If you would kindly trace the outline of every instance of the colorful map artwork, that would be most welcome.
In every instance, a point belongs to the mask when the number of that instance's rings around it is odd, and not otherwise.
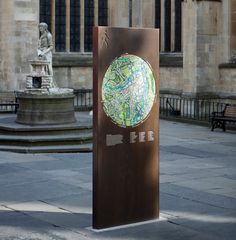
[[[155,79],[149,64],[145,61],[139,57],[134,55],[125,54],[116,59],[111,63],[106,72],[103,80],[102,87],[102,98],[103,106],[104,110],[108,117],[110,117],[113,122],[121,127],[133,127],[138,125],[147,119],[153,105],[155,97]]]

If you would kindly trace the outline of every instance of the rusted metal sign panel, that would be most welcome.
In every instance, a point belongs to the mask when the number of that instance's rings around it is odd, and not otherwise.
[[[94,127],[93,140],[93,227],[97,229],[138,222],[158,218],[159,214],[159,101],[158,73],[159,67],[159,31],[155,29],[148,29],[100,27],[95,27],[93,31],[93,91],[94,117],[93,121]]]

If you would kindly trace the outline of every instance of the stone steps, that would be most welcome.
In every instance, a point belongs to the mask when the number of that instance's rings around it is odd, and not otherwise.
[[[20,135],[21,136],[13,135],[4,135],[0,134],[0,141],[1,145],[18,146],[41,146],[48,145],[46,146],[61,145],[76,145],[89,142],[91,143],[92,139],[92,133],[91,131],[86,133],[68,134],[46,135],[41,136],[43,135],[24,136]]]
[[[83,114],[79,117],[77,113],[77,122],[71,124],[51,125],[41,125],[31,126],[27,125],[19,124],[15,122],[15,116],[8,117],[4,118],[0,118],[0,151],[9,151],[23,153],[44,153],[51,152],[92,152],[92,122],[90,116]]]
[[[0,134],[9,135],[25,136],[42,135],[53,135],[74,133],[87,133],[91,131],[92,125],[91,121],[85,122],[78,122],[70,124],[56,125],[42,125],[32,126],[28,125],[18,124],[14,122],[15,118],[13,117],[10,117],[6,118],[0,119]]]
[[[0,134],[3,135],[22,136],[42,136],[46,135],[46,136],[50,135],[67,134],[78,134],[82,133],[86,134],[90,132],[91,132],[91,127],[82,127],[66,128],[62,127],[57,129],[46,128],[42,129],[31,129],[33,130],[27,129],[4,129],[0,127]]]
[[[0,145],[0,151],[6,151],[22,153],[63,153],[82,152],[91,152],[92,150],[92,146],[91,142],[86,144],[73,145],[55,146],[12,146]]]

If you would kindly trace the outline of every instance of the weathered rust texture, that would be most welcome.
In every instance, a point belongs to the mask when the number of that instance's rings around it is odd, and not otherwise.
[[[158,103],[159,95],[158,73],[159,65],[159,31],[156,29],[136,29],[104,27],[94,27],[93,44],[94,48],[93,71],[94,108],[93,117],[94,130],[93,155],[93,227],[98,229],[137,222],[154,219],[159,217],[159,101]],[[156,97],[149,117],[141,124],[135,127],[129,127],[123,128],[113,123],[103,110],[101,91],[103,78],[107,69],[113,60],[125,53],[133,54],[145,60],[150,63],[156,82]],[[130,132],[134,132],[138,135],[141,131],[146,133],[153,130],[155,140],[151,141],[139,142],[137,137],[137,143],[130,143]],[[123,143],[114,145],[112,142],[106,146],[106,138],[110,135],[123,135]]]

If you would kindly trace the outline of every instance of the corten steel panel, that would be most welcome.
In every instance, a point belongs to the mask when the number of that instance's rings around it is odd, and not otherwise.
[[[94,103],[93,122],[94,126],[93,145],[93,227],[98,229],[137,222],[154,219],[159,217],[159,85],[158,81],[159,59],[159,31],[156,29],[148,29],[100,27],[94,27],[93,32],[93,89]],[[150,63],[155,78],[156,88],[156,95],[154,101],[149,117],[142,123],[135,127],[129,127],[123,128],[113,123],[103,110],[102,95],[102,82],[105,74],[109,66],[114,59],[126,53],[135,55]],[[147,133],[149,131],[154,131],[154,141],[139,142],[137,137],[137,143],[130,143],[130,132],[134,132],[138,135],[139,131]],[[112,146],[106,146],[106,138],[108,134],[113,135],[123,135],[123,143]]]

